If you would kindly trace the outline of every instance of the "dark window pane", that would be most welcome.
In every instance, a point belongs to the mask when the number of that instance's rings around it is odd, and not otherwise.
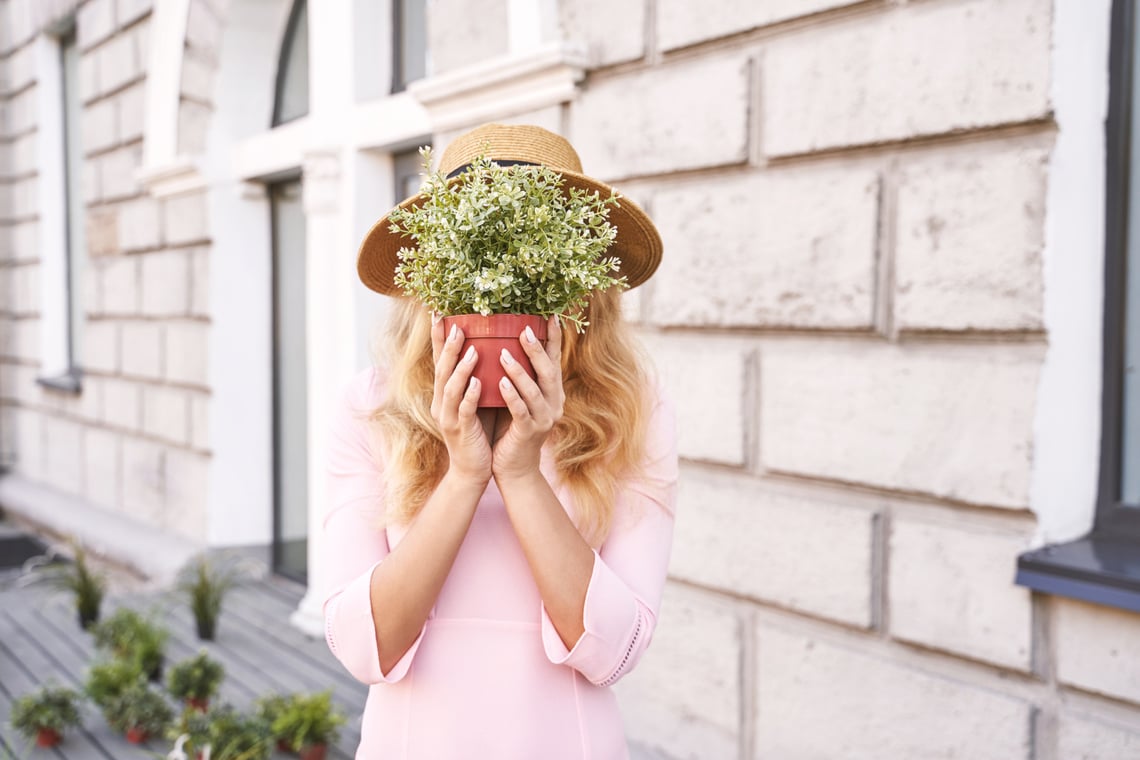
[[[403,91],[408,83],[423,78],[426,73],[426,23],[425,0],[393,0],[394,18],[394,59],[393,66],[394,78],[392,92]]]
[[[1130,142],[1129,177],[1128,239],[1124,269],[1126,278],[1124,306],[1123,411],[1121,471],[1121,500],[1125,506],[1140,507],[1140,111],[1140,54],[1136,54],[1136,46],[1140,36],[1137,32],[1140,14],[1134,14],[1132,35],[1131,90],[1130,95],[1132,111]]]
[[[299,0],[293,8],[282,45],[278,67],[273,126],[287,122],[305,115],[309,112],[309,78],[307,4],[304,0]]]

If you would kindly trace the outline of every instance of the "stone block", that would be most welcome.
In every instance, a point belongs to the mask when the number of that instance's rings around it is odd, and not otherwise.
[[[211,451],[209,419],[210,396],[205,393],[190,393],[190,445],[195,449],[202,451]]]
[[[705,182],[689,183],[659,192],[654,198],[654,216],[667,251],[654,280],[649,319],[659,325],[776,326],[828,328],[870,328],[874,305],[878,199],[878,177],[873,169],[799,169],[756,172]]]
[[[100,92],[105,93],[113,92],[140,78],[144,72],[136,38],[140,26],[133,29],[117,34],[95,51],[98,83]]]
[[[11,313],[18,316],[30,316],[38,314],[40,305],[40,265],[37,263],[15,266],[8,268],[9,284],[9,295],[8,308]]]
[[[99,274],[101,282],[101,306],[105,314],[125,316],[136,315],[139,310],[139,260],[138,256],[116,255],[103,257],[91,264]]]
[[[83,488],[83,425],[72,420],[46,413],[43,418],[44,453],[45,474],[52,487],[73,495],[81,495]]]
[[[188,52],[183,58],[182,65],[181,91],[183,96],[191,98],[204,103],[211,103],[215,72],[215,67],[212,61],[207,60],[200,56]]]
[[[734,342],[668,336],[664,337],[648,337],[645,341],[676,410],[678,452],[681,457],[740,466],[745,464],[745,410],[747,347]]]
[[[427,42],[429,75],[438,75],[486,60],[505,55],[509,52],[509,0],[433,0],[427,7]]]
[[[1140,659],[1136,655],[1136,642],[1140,640],[1140,618],[1135,613],[1115,608],[1087,603],[1058,596],[1049,600],[1054,606],[1054,628],[1057,678],[1060,682],[1079,688],[1134,703],[1140,704]]]
[[[78,67],[79,89],[80,100],[86,104],[100,95],[101,91],[99,81],[98,62],[99,58],[98,51],[80,53]]]
[[[169,449],[166,454],[166,464],[164,526],[173,532],[197,541],[206,541],[209,483],[209,457],[201,454],[180,449]]]
[[[1140,757],[1140,721],[1133,722],[1131,727],[1114,725],[1108,723],[1063,712],[1058,718],[1057,727],[1057,752],[1055,756],[1067,760],[1117,760],[1123,758]]]
[[[560,21],[564,38],[586,46],[590,68],[610,65],[641,58],[645,53],[645,3],[640,0],[563,0],[559,5]]]
[[[827,25],[774,39],[764,54],[762,122],[763,152],[770,156],[798,154],[836,147],[876,143],[1040,119],[1050,114],[1051,4],[1048,0],[971,1],[950,3],[913,3],[888,14],[866,14],[848,23]]]
[[[158,322],[142,321],[123,322],[121,326],[122,354],[122,374],[152,379],[160,379],[162,375],[163,343],[162,336],[162,327]]]
[[[189,263],[187,253],[181,250],[171,250],[154,252],[142,255],[142,308],[144,314],[152,316],[168,316],[185,315],[189,307]]]
[[[114,255],[119,252],[118,223],[118,214],[115,210],[104,207],[89,210],[86,216],[86,243],[90,257],[94,258]]]
[[[149,14],[151,11],[155,0],[116,0],[117,20],[120,26],[126,26]]]
[[[122,203],[115,208],[118,214],[117,225],[119,250],[129,252],[155,249],[161,244],[161,206],[159,201],[149,196],[144,195]],[[144,288],[143,295],[144,304],[147,297],[146,291],[148,262],[154,254],[141,257]]]
[[[136,143],[109,152],[99,158],[100,189],[103,200],[115,200],[132,197],[139,194],[142,189],[134,175],[142,163],[142,144]]]
[[[118,117],[116,100],[112,98],[100,100],[83,109],[81,120],[82,132],[82,142],[85,153],[89,154],[99,152],[118,144]]]
[[[99,372],[113,373],[119,370],[119,343],[118,324],[110,320],[88,320],[85,325],[83,338],[84,342],[82,362],[84,369]]]
[[[189,438],[189,410],[187,392],[181,389],[154,385],[147,385],[142,387],[143,401],[143,431],[148,435],[180,444],[186,443]]]
[[[722,56],[681,61],[635,73],[592,80],[571,105],[569,136],[582,160],[585,171],[593,177],[612,179],[742,163],[748,159],[749,62],[741,56]]]
[[[213,111],[210,106],[192,100],[184,99],[179,106],[179,149],[184,153],[194,154],[204,152],[206,148],[206,143],[209,126]]]
[[[192,315],[206,317],[210,315],[209,292],[209,277],[210,249],[205,247],[192,250],[191,255],[190,280],[190,311]]]
[[[853,4],[859,0],[770,0],[764,3],[751,0],[724,0],[714,3],[695,3],[690,0],[659,0],[656,14],[658,47],[663,50],[670,50],[707,40],[743,32],[775,23],[835,8]]]
[[[842,758],[846,760],[880,760],[884,758],[969,758],[973,760],[1006,760],[1030,756],[1030,704],[984,687],[908,667],[817,636],[760,625],[757,630],[757,699],[755,725],[755,758]]]
[[[42,414],[27,407],[17,407],[14,414],[16,423],[15,439],[16,443],[16,457],[15,470],[32,481],[41,481],[45,479],[44,463],[45,459],[45,448],[43,436]]]
[[[122,442],[122,503],[124,512],[153,527],[159,528],[163,526],[164,517],[165,469],[164,465],[165,455],[164,447],[152,441],[131,437],[123,437]]]
[[[190,0],[187,21],[186,39],[188,44],[199,52],[208,51],[216,51],[221,43],[222,28],[217,13],[204,0]]]
[[[1029,548],[1029,537],[984,530],[981,526],[944,525],[897,516],[891,523],[889,570],[890,627],[894,637],[1023,671],[1030,671],[1032,611],[1029,590],[1012,582],[1018,554]]]
[[[209,322],[170,322],[166,328],[166,378],[170,381],[206,387],[208,383],[208,352]]]
[[[15,139],[6,150],[8,167],[7,173],[9,177],[21,177],[38,172],[38,163],[37,142],[39,135],[34,131]]]
[[[85,484],[84,495],[94,503],[115,511],[120,511],[121,464],[120,437],[117,433],[104,429],[88,427],[84,432],[84,456]]]
[[[116,28],[114,0],[88,0],[79,8],[76,25],[76,40],[80,50],[86,50],[105,40],[113,34]]]
[[[1035,346],[914,346],[856,342],[787,341],[768,345],[760,358],[760,459],[766,469],[925,494],[987,506],[1028,508],[1035,398],[1042,348]]]
[[[898,192],[898,221],[895,273],[895,316],[899,329],[1043,329],[1042,249],[1044,242],[1047,149],[1029,146],[1003,149],[974,149],[954,152],[909,164],[903,170]]]
[[[615,685],[628,736],[639,743],[668,753],[670,757],[734,758],[738,746],[741,684],[742,624],[732,606],[709,595],[668,584],[665,589],[657,626],[650,646],[636,668]]]
[[[163,200],[163,226],[165,233],[166,244],[172,246],[204,241],[210,237],[207,223],[206,198],[204,193],[197,192],[172,196]]]
[[[142,138],[145,125],[145,81],[126,87],[116,97],[119,117],[118,122],[118,140],[124,144]]]
[[[681,477],[678,509],[670,571],[674,577],[739,594],[797,611],[860,627],[872,625],[872,592],[873,534],[876,517],[873,511],[823,499],[777,493],[755,481],[688,472]]]
[[[141,386],[133,381],[116,378],[105,378],[103,390],[103,422],[110,426],[129,431],[140,431],[142,426],[141,397]]]

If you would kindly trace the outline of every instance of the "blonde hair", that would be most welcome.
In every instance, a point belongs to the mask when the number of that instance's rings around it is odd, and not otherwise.
[[[582,536],[597,549],[608,534],[622,480],[638,475],[645,455],[647,420],[654,401],[648,360],[622,315],[618,288],[594,292],[585,311],[590,324],[581,335],[568,325],[562,329],[562,367],[565,398],[563,415],[548,439],[558,481],[567,487],[575,508],[569,512]],[[370,414],[377,455],[382,457],[385,476],[386,513],[380,521],[406,524],[420,511],[447,469],[447,451],[430,409],[434,383],[430,314],[418,301],[399,296],[380,349],[380,364],[386,368],[387,387],[384,399]]]

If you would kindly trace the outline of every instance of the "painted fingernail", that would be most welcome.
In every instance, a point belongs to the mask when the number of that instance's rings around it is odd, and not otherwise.
[[[464,356],[464,361],[469,362],[474,361],[475,357],[475,351],[474,346],[470,346]]]
[[[501,357],[504,363],[509,365],[514,363],[514,358],[506,348],[501,349]]]
[[[457,329],[457,325],[453,324],[449,333],[448,340],[450,341],[454,341],[456,336]]]
[[[442,313],[432,311],[432,323],[437,324],[442,318]]]
[[[500,386],[504,389],[508,390],[512,388],[511,383],[508,377],[504,376],[500,381]]]
[[[528,341],[532,343],[538,342],[530,326],[528,325],[525,329],[525,333]]]

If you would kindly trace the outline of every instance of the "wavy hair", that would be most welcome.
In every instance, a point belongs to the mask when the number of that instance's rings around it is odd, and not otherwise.
[[[565,398],[563,414],[548,438],[557,478],[568,489],[575,507],[569,511],[581,535],[597,549],[608,534],[622,481],[638,475],[645,455],[647,421],[653,402],[650,363],[622,315],[619,290],[615,287],[593,293],[585,309],[589,325],[582,334],[564,328],[561,360]],[[379,364],[386,368],[386,392],[380,404],[368,414],[378,455],[385,475],[386,507],[380,522],[406,524],[418,513],[445,474],[448,455],[438,427],[430,412],[434,381],[430,314],[417,300],[398,296],[379,349]]]

